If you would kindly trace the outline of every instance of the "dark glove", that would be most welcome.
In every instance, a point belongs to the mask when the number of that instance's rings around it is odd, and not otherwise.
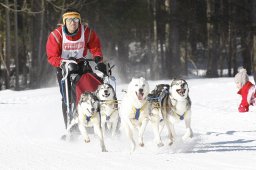
[[[98,64],[102,59],[103,58],[99,56],[95,56],[94,59],[95,63]]]
[[[68,63],[68,69],[69,73],[78,73],[79,69],[79,66],[78,65],[74,63],[70,63],[69,65]]]
[[[90,67],[89,63],[84,64],[86,63],[83,62],[80,62],[78,63],[79,71],[80,76],[81,75],[87,73],[92,73],[93,72],[91,66]]]
[[[107,68],[106,64],[102,63],[98,63],[96,67],[97,70],[101,71],[104,75],[108,75],[107,72]]]

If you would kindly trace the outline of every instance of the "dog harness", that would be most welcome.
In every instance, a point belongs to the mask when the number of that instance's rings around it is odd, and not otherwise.
[[[110,114],[110,116],[107,116],[106,114],[106,119],[107,121],[110,120],[110,117],[117,109],[118,111],[117,106],[117,102],[118,104],[117,100],[101,100],[99,101],[103,104],[101,105],[107,104],[105,105],[110,105],[115,104],[113,110]]]
[[[100,110],[101,109],[97,108],[96,112],[93,113],[92,116],[88,116],[84,114],[83,116],[83,120],[86,119],[87,123],[91,120],[92,117],[95,117],[95,113],[99,113],[99,115],[101,114],[100,111]],[[101,116],[99,116],[100,118],[101,118]],[[100,119],[100,121],[101,121],[101,120]]]
[[[140,115],[141,111],[143,111],[145,106],[146,106],[146,101],[142,107],[138,109],[133,106],[132,111],[132,113],[135,113],[135,119],[138,120]]]
[[[181,120],[183,120],[187,113],[186,111],[183,115],[180,115],[173,111],[174,115],[180,119]]]
[[[148,110],[152,110],[155,109],[160,110],[159,117],[160,117],[160,121],[158,122],[162,122],[163,120],[163,116],[162,109],[160,109],[164,107],[162,107],[160,102],[156,102],[158,103],[154,103],[156,104],[152,107],[150,104],[151,107],[149,108],[152,108]],[[150,116],[153,116],[153,113],[150,113]]]
[[[171,106],[171,109],[175,116],[179,118],[181,120],[183,120],[187,113],[186,111],[183,115],[179,115]],[[188,103],[187,102],[186,106],[188,110],[188,104],[189,102],[190,104],[190,100],[188,96],[186,99],[188,99]],[[170,94],[170,99],[173,101],[177,102],[176,98],[175,100]],[[173,105],[172,104],[172,106],[173,106]]]
[[[91,118],[91,116],[86,116],[87,123],[88,122],[89,122]]]
[[[165,86],[160,94],[154,94],[156,95],[152,94],[148,95],[148,96],[147,100],[151,103],[153,102],[157,102],[157,106],[156,106],[151,109],[160,109],[160,115],[159,113],[160,121],[160,122],[163,121],[163,117],[162,108],[163,108],[162,103],[163,99],[169,95],[169,88],[166,86]]]
[[[156,101],[160,102],[164,99],[163,98],[167,97],[165,96],[169,94],[169,91],[166,89],[165,89],[158,95],[160,96],[155,96],[152,94],[148,95],[147,100],[150,101]]]

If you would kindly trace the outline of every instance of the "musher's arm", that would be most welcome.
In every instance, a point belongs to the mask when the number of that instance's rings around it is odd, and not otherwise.
[[[46,50],[48,62],[53,66],[56,67],[60,67],[61,60],[62,44],[61,35],[59,34],[57,29],[56,29],[52,32],[51,32],[48,38],[46,46]]]
[[[97,56],[101,57],[101,61],[102,61],[103,53],[102,55],[101,45],[100,41],[96,33],[97,32],[95,32],[91,29],[90,31],[88,28],[89,34],[89,39],[87,44],[87,48],[88,48],[90,52],[93,56],[94,60]]]

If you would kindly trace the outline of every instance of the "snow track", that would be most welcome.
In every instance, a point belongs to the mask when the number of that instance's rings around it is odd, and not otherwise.
[[[178,137],[171,147],[167,143],[167,134],[165,129],[161,134],[164,146],[159,148],[153,141],[154,137],[150,122],[147,126],[144,139],[145,147],[137,147],[134,153],[130,154],[130,146],[126,136],[123,133],[113,138],[106,136],[105,141],[108,152],[103,154],[100,150],[99,141],[93,134],[90,134],[91,143],[84,143],[81,137],[72,142],[68,142],[60,140],[60,136],[65,133],[61,109],[61,98],[58,88],[50,88],[17,92],[8,90],[0,91],[0,169],[72,169],[122,169],[126,170],[147,169],[147,170],[166,169],[192,170],[219,169],[232,170],[237,169],[250,170],[255,169],[256,161],[255,152],[256,154],[256,107],[250,107],[250,112],[246,113],[238,113],[237,109],[240,99],[236,92],[235,86],[232,79],[224,78],[226,79],[210,79],[188,80],[190,91],[190,95],[192,102],[192,128],[194,132],[194,137],[183,142],[181,138],[185,131],[184,121],[174,126]],[[118,99],[122,99],[122,95],[121,88],[126,88],[126,85],[120,85],[117,88]],[[156,84],[165,83],[169,83],[169,81],[160,81],[158,82],[149,82],[152,90]]]

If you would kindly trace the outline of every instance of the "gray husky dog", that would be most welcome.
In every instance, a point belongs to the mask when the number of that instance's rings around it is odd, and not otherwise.
[[[114,89],[110,84],[106,83],[103,84],[99,86],[95,93],[97,97],[100,101],[101,120],[101,125],[103,133],[103,135],[106,134],[106,128],[111,131],[113,137],[118,129],[118,123],[120,120],[118,110],[118,104],[115,90]]]
[[[102,152],[107,152],[104,142],[101,126],[101,119],[100,114],[99,101],[95,95],[89,92],[86,92],[81,95],[77,108],[78,114],[78,126],[81,133],[86,143],[90,142],[90,140],[86,128],[91,127],[95,128],[94,129],[94,133],[99,137],[100,143],[101,148]]]
[[[167,119],[167,116],[170,111],[171,107],[169,96],[169,91],[170,85],[166,84],[158,84],[151,92],[148,96],[149,105],[150,115],[150,121],[152,124],[156,142],[159,147],[164,145],[163,144],[160,135],[163,128],[164,127],[166,127],[168,131],[169,140],[169,144],[171,145],[173,141],[172,131],[171,128],[170,124]]]
[[[193,132],[191,128],[191,101],[189,95],[189,89],[188,85],[186,81],[182,79],[174,79],[171,83],[169,91],[169,95],[171,107],[170,111],[167,116],[167,118],[171,125],[172,134],[175,138],[176,135],[174,129],[174,124],[177,122],[183,121],[184,120],[186,128],[186,131],[182,138],[184,140],[185,140],[190,137],[191,139],[193,136]]]

